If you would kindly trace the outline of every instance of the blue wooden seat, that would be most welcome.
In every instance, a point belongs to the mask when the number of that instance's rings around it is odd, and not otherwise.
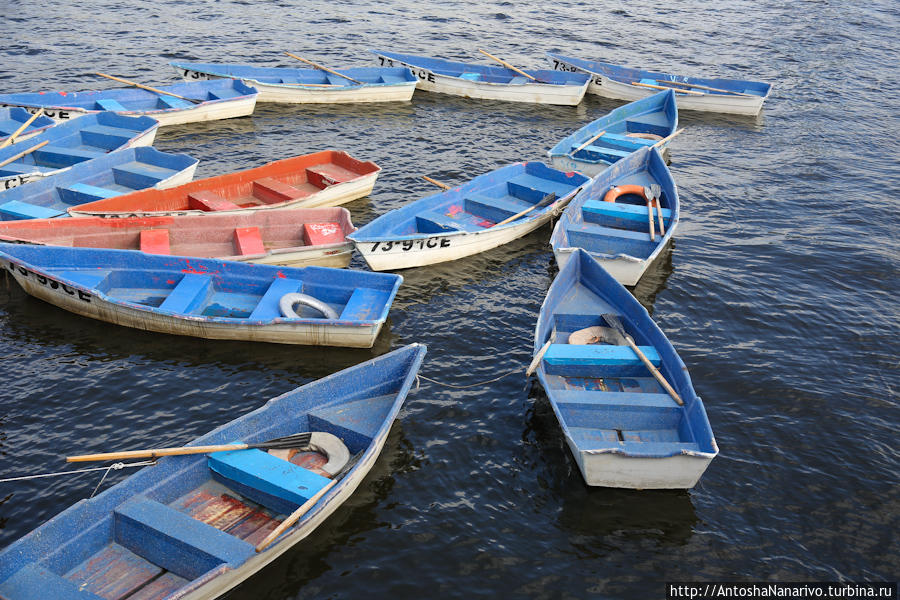
[[[159,108],[168,109],[182,109],[191,108],[196,105],[192,102],[171,96],[165,95],[159,95],[157,102]]]
[[[246,542],[166,505],[143,496],[136,496],[116,508],[114,512],[115,526],[115,541],[132,552],[161,567],[189,580],[194,579],[224,563],[234,566],[241,564],[255,554],[254,546]]]
[[[543,358],[546,372],[551,374],[575,376],[622,377],[649,376],[649,371],[634,351],[628,346],[621,346],[601,344],[594,345],[551,344]],[[639,348],[653,365],[659,367],[661,360],[660,356],[653,346],[639,346]]]
[[[203,306],[213,289],[213,284],[211,276],[197,273],[186,273],[165,299],[159,307],[160,310],[170,311],[174,313],[185,314],[195,311]]]
[[[460,231],[468,230],[465,226],[462,218],[458,219],[453,216],[448,215],[434,211],[424,211],[416,215],[416,228],[419,233],[436,233]],[[460,217],[466,217],[461,212]]]
[[[102,600],[101,597],[80,588],[76,583],[57,574],[35,563],[27,563],[0,585],[0,598],[13,598],[17,600],[45,600],[49,598],[56,600]]]
[[[674,440],[668,441],[641,441],[629,440],[626,436],[633,437],[642,433],[650,438],[653,432],[634,432],[626,430],[621,430],[598,428],[586,428],[576,427],[569,429],[569,433],[579,449],[588,450],[615,449],[626,454],[650,458],[654,457],[661,458],[681,454],[683,450],[694,451],[701,451],[697,443]],[[657,436],[662,435],[668,438],[675,434],[673,429],[655,432]],[[619,432],[627,439],[619,440]]]
[[[108,277],[109,271],[96,270],[83,270],[61,271],[57,273],[60,279],[68,280],[85,287],[89,289],[95,289]]]
[[[470,213],[477,215],[495,223],[506,219],[519,213],[533,205],[533,202],[529,202],[509,196],[503,197],[494,197],[473,193],[466,196],[465,201],[465,210]]]
[[[637,133],[649,133],[662,136],[668,135],[671,128],[671,123],[664,113],[660,112],[656,112],[643,115],[628,117],[626,120],[626,131]]]
[[[122,105],[117,100],[111,99],[100,99],[95,102],[99,109],[103,110],[116,111],[128,111],[129,109]]]
[[[49,145],[37,150],[33,153],[36,160],[40,160],[46,164],[56,166],[61,168],[68,167],[99,156],[103,156],[105,152],[95,149],[90,149],[73,147],[53,146]]]
[[[248,488],[260,493],[253,499],[279,512],[286,507],[281,503],[268,501],[268,497],[274,497],[296,506],[302,505],[332,480],[258,449],[239,450],[216,452],[208,455],[209,468],[226,479],[239,485],[238,490],[245,494]]]
[[[67,204],[76,205],[121,195],[121,192],[79,182],[70,185],[64,188],[60,187],[56,189],[61,201]]]
[[[608,146],[603,146],[595,144],[590,144],[574,153],[573,157],[586,160],[598,160],[613,163],[630,155],[633,150],[624,150]],[[572,150],[577,150],[579,146],[573,146]],[[635,146],[634,150],[638,149]]]
[[[649,233],[607,227],[595,223],[587,222],[583,223],[569,223],[566,230],[569,246],[582,248],[592,253],[611,255],[625,254],[642,259],[649,257],[658,247],[660,238],[658,231],[654,242],[650,238]]]
[[[92,125],[81,130],[81,139],[84,144],[111,150],[116,149],[130,141],[138,132],[116,127],[101,125]]]
[[[368,288],[359,287],[355,289],[347,303],[340,314],[340,320],[362,321],[373,320],[380,318],[384,310],[387,300],[389,294],[384,291]]]
[[[622,228],[634,231],[649,232],[648,219],[648,210],[646,206],[609,202],[598,200],[587,200],[582,207],[583,219],[588,222],[596,223],[605,227],[616,228]],[[664,227],[669,228],[672,214],[670,209],[663,208],[662,211]],[[655,228],[658,224],[659,209],[654,208],[653,212]]]
[[[302,289],[302,281],[296,279],[284,278],[275,278],[261,298],[257,305],[251,313],[249,317],[250,320],[270,320],[283,317],[279,307],[279,302],[282,296],[288,293],[300,292]]]
[[[44,218],[51,218],[66,214],[64,211],[54,208],[45,207],[19,201],[10,201],[0,205],[0,216],[5,217],[3,220],[35,219]]]
[[[171,176],[175,171],[167,168],[140,162],[133,161],[112,167],[112,171],[117,184],[134,189],[142,189],[154,186],[161,181]]]
[[[635,146],[636,148],[642,146],[652,146],[657,141],[649,139],[629,136],[625,134],[612,133],[606,132],[602,139],[605,141],[610,140]]]

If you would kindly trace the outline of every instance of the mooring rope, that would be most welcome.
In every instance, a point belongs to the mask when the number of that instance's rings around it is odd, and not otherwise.
[[[416,376],[416,389],[419,390],[419,378],[435,384],[456,389],[464,389],[481,386],[486,384],[495,382],[510,375],[521,372],[521,369],[516,369],[492,379],[474,384],[461,386],[440,382],[418,374]]]
[[[133,463],[115,463],[109,466],[103,467],[98,467],[58,472],[40,474],[15,477],[0,479],[0,483],[35,479],[77,474],[96,471],[106,471],[91,496],[91,498],[103,482],[108,474],[112,470],[120,470],[124,468],[132,468],[155,465],[155,460]]]

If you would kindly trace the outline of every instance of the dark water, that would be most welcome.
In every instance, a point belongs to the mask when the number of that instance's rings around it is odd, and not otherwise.
[[[108,87],[89,73],[99,70],[155,85],[173,80],[172,58],[290,65],[285,49],[330,66],[374,65],[368,47],[477,60],[479,47],[522,67],[544,67],[544,50],[673,72],[771,81],[775,89],[758,119],[681,113],[686,132],[672,144],[672,170],[680,189],[684,216],[673,247],[634,290],[678,349],[703,399],[722,452],[692,491],[642,492],[586,488],[542,392],[524,381],[537,311],[555,272],[547,228],[493,252],[441,266],[407,271],[387,328],[373,350],[315,349],[194,340],[128,330],[73,316],[28,297],[12,282],[0,283],[0,347],[4,377],[0,400],[0,473],[5,476],[63,470],[63,455],[84,451],[181,444],[289,389],[409,342],[423,342],[430,348],[421,374],[447,384],[472,385],[517,371],[493,383],[457,390],[425,382],[409,399],[374,470],[355,496],[306,542],[230,595],[232,599],[506,597],[553,598],[661,598],[666,580],[896,580],[899,572],[900,474],[898,467],[898,163],[897,4],[880,0],[859,8],[839,1],[656,3],[558,2],[547,8],[523,2],[374,3],[223,0],[77,3],[65,0],[50,6],[21,4],[5,15],[0,89],[7,92]],[[197,156],[199,178],[325,148],[344,149],[384,168],[372,196],[347,205],[357,225],[434,190],[421,174],[455,184],[518,159],[541,160],[558,138],[619,104],[592,96],[575,108],[516,105],[418,93],[409,104],[339,107],[261,106],[253,117],[166,129],[156,146]],[[6,545],[94,490],[99,474],[0,485],[0,546]]]

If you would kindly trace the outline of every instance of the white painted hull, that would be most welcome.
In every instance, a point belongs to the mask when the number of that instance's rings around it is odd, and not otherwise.
[[[67,167],[57,170],[41,172],[36,171],[31,173],[18,174],[10,177],[0,178],[0,188],[5,189],[10,189],[26,183],[39,180],[49,176],[56,175],[67,171],[72,167]],[[157,128],[154,127],[152,130],[147,132],[136,138],[130,143],[122,148],[145,146],[151,146],[155,139]]]
[[[322,247],[303,247],[279,249],[263,255],[253,256],[235,256],[222,259],[261,264],[295,267],[316,266],[339,268],[344,268],[348,266],[352,257],[353,244],[349,242],[338,244],[334,244]]]
[[[429,69],[405,63],[382,55],[382,64],[389,66],[406,66],[419,78],[418,88],[425,91],[449,94],[468,98],[544,104],[575,106],[580,103],[587,89],[587,83],[581,86],[544,84],[539,83],[509,84],[474,81],[438,74]]]
[[[373,346],[382,324],[362,325],[335,324],[323,319],[321,324],[312,322],[293,322],[279,319],[265,324],[239,324],[219,322],[200,317],[182,317],[160,314],[132,305],[113,303],[87,290],[65,284],[53,278],[38,274],[17,265],[9,270],[26,293],[75,314],[126,327],[155,332],[211,339],[250,341],[289,344],[334,346],[368,348]]]
[[[389,432],[388,429],[373,441],[375,452],[365,454],[353,471],[335,487],[335,491],[326,495],[310,512],[301,524],[280,537],[278,541],[262,552],[255,555],[235,570],[228,570],[181,596],[181,600],[211,600],[219,597],[259,571],[307,537],[354,493],[376,462],[383,448]]]
[[[248,116],[254,112],[257,95],[251,95],[228,99],[208,102],[188,108],[180,109],[165,109],[142,111],[117,111],[118,114],[129,116],[148,116],[158,120],[160,127]],[[44,114],[60,122],[84,115],[102,111],[89,111],[73,108],[62,109],[58,107],[45,109]],[[21,106],[32,113],[37,112],[38,108],[29,106]]]
[[[640,260],[633,257],[623,258],[605,258],[600,255],[590,254],[593,258],[599,262],[610,275],[623,285],[628,286],[635,286],[642,276],[659,254],[659,248],[651,257],[645,260]],[[577,248],[558,248],[554,253],[558,267],[562,269]]]
[[[761,96],[752,96],[712,94],[695,95],[676,91],[677,106],[679,110],[689,110],[755,116],[761,111],[765,98]],[[632,101],[646,97],[660,91],[658,89],[636,86],[614,80],[599,74],[586,71],[555,57],[554,60],[560,64],[560,70],[587,72],[592,76],[586,92],[608,98]]]
[[[263,102],[297,104],[320,103],[336,104],[349,103],[369,103],[410,101],[416,88],[416,81],[400,84],[390,84],[355,85],[332,88],[300,85],[264,83],[253,79],[242,79],[244,83],[257,89],[259,93],[257,101]],[[210,74],[178,68],[177,70],[186,81],[210,80],[222,78]]]
[[[375,172],[351,181],[335,184],[309,197],[299,199],[289,202],[241,208],[242,209],[216,211],[216,215],[236,214],[262,210],[272,210],[288,208],[309,208],[338,206],[359,198],[369,195],[374,187],[379,172]],[[99,216],[111,218],[149,216],[203,215],[209,213],[199,210],[148,211],[90,212],[80,211],[77,206],[67,210],[71,216]],[[157,185],[156,188],[166,188],[175,186],[167,181],[165,185]],[[193,169],[189,178],[179,183],[186,183],[192,180],[193,174]]]
[[[579,452],[574,442],[567,438],[567,443],[574,456],[586,483],[591,486],[596,486],[633,489],[690,489],[696,485],[716,454],[697,452],[668,457],[654,458],[631,457],[609,452]]]
[[[409,236],[392,240],[355,242],[355,245],[373,271],[383,271],[410,268],[450,261],[481,253],[520,238],[550,221],[555,212],[548,211],[537,218],[475,232],[457,232],[417,236],[413,238]],[[560,205],[557,210],[561,210],[565,205]]]

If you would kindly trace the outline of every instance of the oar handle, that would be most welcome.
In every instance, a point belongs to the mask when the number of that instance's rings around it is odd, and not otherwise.
[[[662,90],[669,90],[673,88],[667,86],[663,86],[632,81],[630,83],[631,85],[644,87]],[[707,95],[703,93],[691,90],[672,90],[678,93],[692,95]]]
[[[261,552],[283,533],[297,522],[301,518],[333,487],[339,482],[338,478],[333,479],[302,505],[290,515],[275,529],[255,547],[256,552]]]
[[[141,84],[121,78],[98,72],[95,72],[96,75],[116,81],[132,86],[159,94],[166,95],[191,102],[196,104],[203,102],[200,100],[188,98],[177,94]]]
[[[40,116],[43,114],[44,108],[42,107],[36,112],[18,128],[7,138],[0,144],[0,148],[3,148],[14,143],[16,138],[30,125]]]
[[[226,444],[228,445],[195,446],[141,450],[71,456],[66,458],[66,462],[81,462],[141,458],[155,458],[163,456],[199,454],[223,451],[248,449],[248,444]]]
[[[527,208],[520,212],[505,219],[495,224],[491,227],[495,227],[509,223],[514,221],[534,210],[552,203],[556,201],[556,194],[552,192],[546,196],[539,202]]]
[[[452,189],[451,186],[431,178],[423,175],[422,177],[427,181],[444,189],[444,190],[448,190]]]
[[[603,130],[585,142],[580,146],[573,151],[568,154],[572,155],[575,154],[589,145],[601,137],[606,133],[606,130]]]
[[[15,161],[31,153],[48,144],[49,140],[44,141],[0,162],[0,168]]]
[[[660,198],[655,198],[655,206],[656,204],[658,218],[660,235],[663,236],[665,235],[664,222],[664,218],[662,212],[662,207],[661,203]]]
[[[311,65],[316,68],[341,77],[349,80],[357,84],[362,85],[364,83],[360,81],[338,72],[331,69],[325,67],[289,52],[285,52],[285,54],[291,57]]]
[[[537,81],[537,79],[531,75],[500,59],[481,49],[478,49],[478,51],[501,64],[510,69],[534,81]]]
[[[630,337],[627,334],[623,336],[628,344],[657,380],[668,393],[676,402],[679,405],[684,405],[684,402],[660,372],[644,354]]]
[[[754,95],[741,92],[733,91],[697,84],[667,80],[657,80],[657,82],[680,86],[707,90],[721,93],[729,95],[746,96],[751,97]]]
[[[682,133],[686,128],[682,128],[653,144],[651,147],[656,148],[661,146],[673,139]]]

